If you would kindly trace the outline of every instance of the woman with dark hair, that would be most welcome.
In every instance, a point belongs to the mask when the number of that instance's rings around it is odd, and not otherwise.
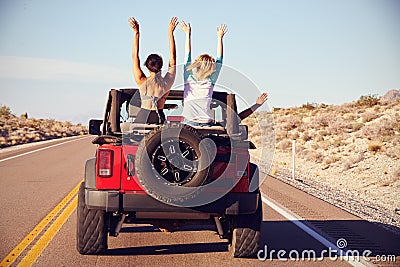
[[[140,34],[138,21],[133,17],[128,20],[130,25],[134,32],[134,36],[132,52],[133,68],[134,77],[139,89],[141,101],[141,109],[138,113],[134,123],[151,123],[160,124],[165,122],[165,116],[163,110],[166,99],[174,82],[176,74],[176,51],[174,35],[174,31],[178,23],[178,21],[176,17],[171,18],[168,28],[170,55],[168,70],[166,74],[162,76],[161,71],[163,64],[162,58],[156,54],[150,54],[145,61],[145,65],[150,73],[147,78],[140,67],[139,50],[139,40]]]

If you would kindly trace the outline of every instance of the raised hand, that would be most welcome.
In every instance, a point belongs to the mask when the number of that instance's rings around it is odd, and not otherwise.
[[[219,28],[218,26],[216,30],[218,38],[221,38],[222,39],[227,31],[228,29],[227,30],[227,25],[225,24],[221,24]]]
[[[168,31],[171,33],[173,33],[175,29],[178,24],[178,18],[176,17],[172,17],[169,23],[168,27]]]
[[[179,22],[179,25],[181,29],[184,33],[189,34],[191,33],[191,28],[190,23],[186,24],[184,21],[180,21],[182,22]]]
[[[263,93],[257,98],[256,103],[257,104],[261,106],[262,105],[268,100],[268,94],[264,92],[265,93]]]
[[[128,19],[128,21],[131,27],[135,33],[139,33],[139,24],[137,20],[133,17],[132,17]]]

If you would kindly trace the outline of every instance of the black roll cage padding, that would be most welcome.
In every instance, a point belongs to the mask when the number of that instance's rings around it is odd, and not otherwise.
[[[127,101],[129,102],[132,97],[139,89],[133,88],[129,88],[127,89],[111,89],[108,98],[103,122],[103,127],[102,131],[104,135],[117,133],[121,133],[120,122],[120,112],[122,104]],[[226,129],[229,134],[233,134],[238,133],[239,129],[238,128],[239,121],[237,117],[237,110],[235,98],[235,94],[230,94],[226,92],[213,91],[213,99],[217,100],[227,105],[226,112]],[[170,90],[167,100],[183,100],[183,90]]]

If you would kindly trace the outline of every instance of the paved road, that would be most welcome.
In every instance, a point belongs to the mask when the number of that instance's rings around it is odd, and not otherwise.
[[[84,164],[86,159],[94,156],[95,150],[95,146],[91,145],[90,138],[79,138],[65,139],[19,150],[14,150],[0,154],[0,201],[1,205],[0,222],[0,257],[4,258],[65,196],[69,192],[73,189],[78,182],[83,179],[84,169]],[[8,158],[13,157],[39,149],[40,151],[10,159]],[[5,158],[10,160],[3,161]]]
[[[164,233],[150,225],[124,225],[121,234],[117,238],[109,237],[109,250],[106,255],[96,256],[82,256],[75,250],[76,215],[75,211],[65,216],[66,220],[58,232],[48,238],[48,246],[33,246],[37,239],[23,251],[21,255],[11,266],[15,266],[34,251],[41,251],[35,260],[33,266],[190,266],[300,266],[304,265],[319,266],[347,266],[351,263],[339,259],[333,260],[326,255],[322,261],[288,260],[289,256],[295,257],[306,251],[315,251],[317,257],[330,247],[336,248],[338,239],[347,241],[346,249],[362,251],[371,250],[370,257],[393,255],[398,256],[397,261],[389,266],[399,266],[400,257],[400,238],[376,224],[372,224],[311,196],[275,179],[268,177],[262,187],[264,196],[262,238],[267,253],[266,260],[250,259],[233,259],[229,257],[227,240],[219,239],[211,227],[188,227],[175,233]],[[85,159],[94,156],[95,146],[90,143],[91,138],[84,137],[58,141],[53,143],[0,154],[0,199],[1,203],[0,224],[0,258],[5,258],[38,224],[82,179]],[[52,227],[57,225],[57,221],[52,220],[43,232],[52,232]],[[28,154],[17,156],[37,149],[41,150]],[[259,256],[265,256],[264,250]],[[278,255],[280,249],[282,254]]]

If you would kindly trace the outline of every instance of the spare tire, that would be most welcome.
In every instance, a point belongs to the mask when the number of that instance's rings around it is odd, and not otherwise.
[[[192,127],[183,124],[169,123],[150,131],[140,143],[136,154],[135,165],[136,173],[139,181],[142,186],[149,194],[157,199],[170,203],[182,202],[184,196],[193,195],[196,190],[192,187],[198,187],[206,183],[209,175],[212,161],[211,154],[212,150],[210,145],[211,139],[204,139],[201,134]]]

